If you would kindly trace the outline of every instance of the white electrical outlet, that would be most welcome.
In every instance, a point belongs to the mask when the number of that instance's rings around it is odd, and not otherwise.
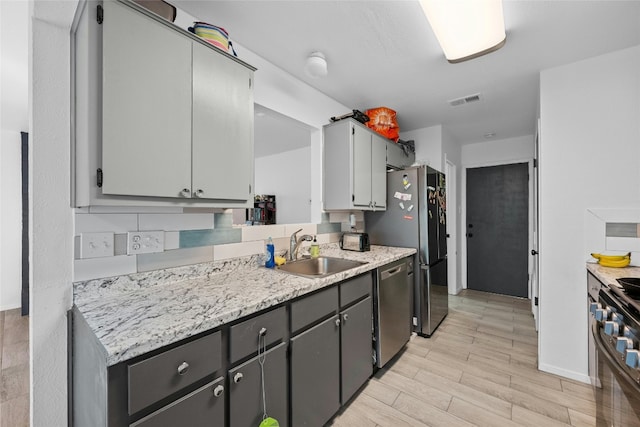
[[[92,258],[114,256],[114,233],[110,232],[102,232],[98,233],[80,233],[80,259]]]
[[[138,254],[162,252],[164,251],[164,231],[140,231],[136,232],[127,232],[127,254],[131,255],[134,254]]]

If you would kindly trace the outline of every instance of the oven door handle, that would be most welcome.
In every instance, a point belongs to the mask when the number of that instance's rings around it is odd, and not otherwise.
[[[625,382],[627,386],[631,387],[634,392],[640,394],[640,386],[620,365],[620,363],[624,363],[618,358],[611,355],[599,332],[599,327],[598,322],[594,319],[592,323],[592,331],[598,356],[600,359],[600,355],[604,355],[604,361],[612,371],[617,379]]]

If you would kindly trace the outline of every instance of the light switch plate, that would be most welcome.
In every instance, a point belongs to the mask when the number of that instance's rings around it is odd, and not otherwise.
[[[80,233],[80,258],[84,259],[114,256],[114,233],[110,232],[101,232],[97,233]]]
[[[136,232],[127,232],[127,255],[150,253],[164,252],[164,231],[136,231]]]

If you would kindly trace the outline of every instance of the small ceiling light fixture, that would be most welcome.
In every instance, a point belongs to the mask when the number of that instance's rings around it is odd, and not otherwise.
[[[311,53],[307,58],[305,66],[305,71],[307,75],[313,78],[325,77],[328,73],[327,62],[324,55],[320,52],[315,51]]]
[[[494,132],[489,132],[485,134],[484,133],[484,138],[486,139],[490,139],[495,137],[496,135],[496,133]]]
[[[506,36],[502,6],[502,0],[419,0],[422,8],[442,48],[447,59],[451,63],[456,63],[476,58],[499,49],[506,43]]]

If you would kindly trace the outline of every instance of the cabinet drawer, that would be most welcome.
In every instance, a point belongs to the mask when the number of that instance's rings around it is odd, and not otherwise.
[[[370,295],[372,290],[372,276],[370,272],[354,278],[340,284],[340,306],[344,307],[361,298]]]
[[[286,310],[284,306],[249,319],[235,325],[230,328],[230,354],[231,364],[253,353],[257,352],[259,333],[262,328],[266,329],[265,341],[267,346],[285,337],[287,328]]]
[[[291,304],[291,328],[293,334],[314,322],[336,311],[338,304],[338,287],[334,286],[330,288],[319,292],[310,296],[301,299]]]
[[[221,332],[216,332],[129,366],[128,371],[129,413],[133,414],[151,404],[217,371],[221,366]]]
[[[221,377],[210,383],[138,421],[130,425],[130,427],[173,427],[187,424],[191,427],[206,427],[216,425],[224,425],[225,394],[224,391],[224,377]]]

